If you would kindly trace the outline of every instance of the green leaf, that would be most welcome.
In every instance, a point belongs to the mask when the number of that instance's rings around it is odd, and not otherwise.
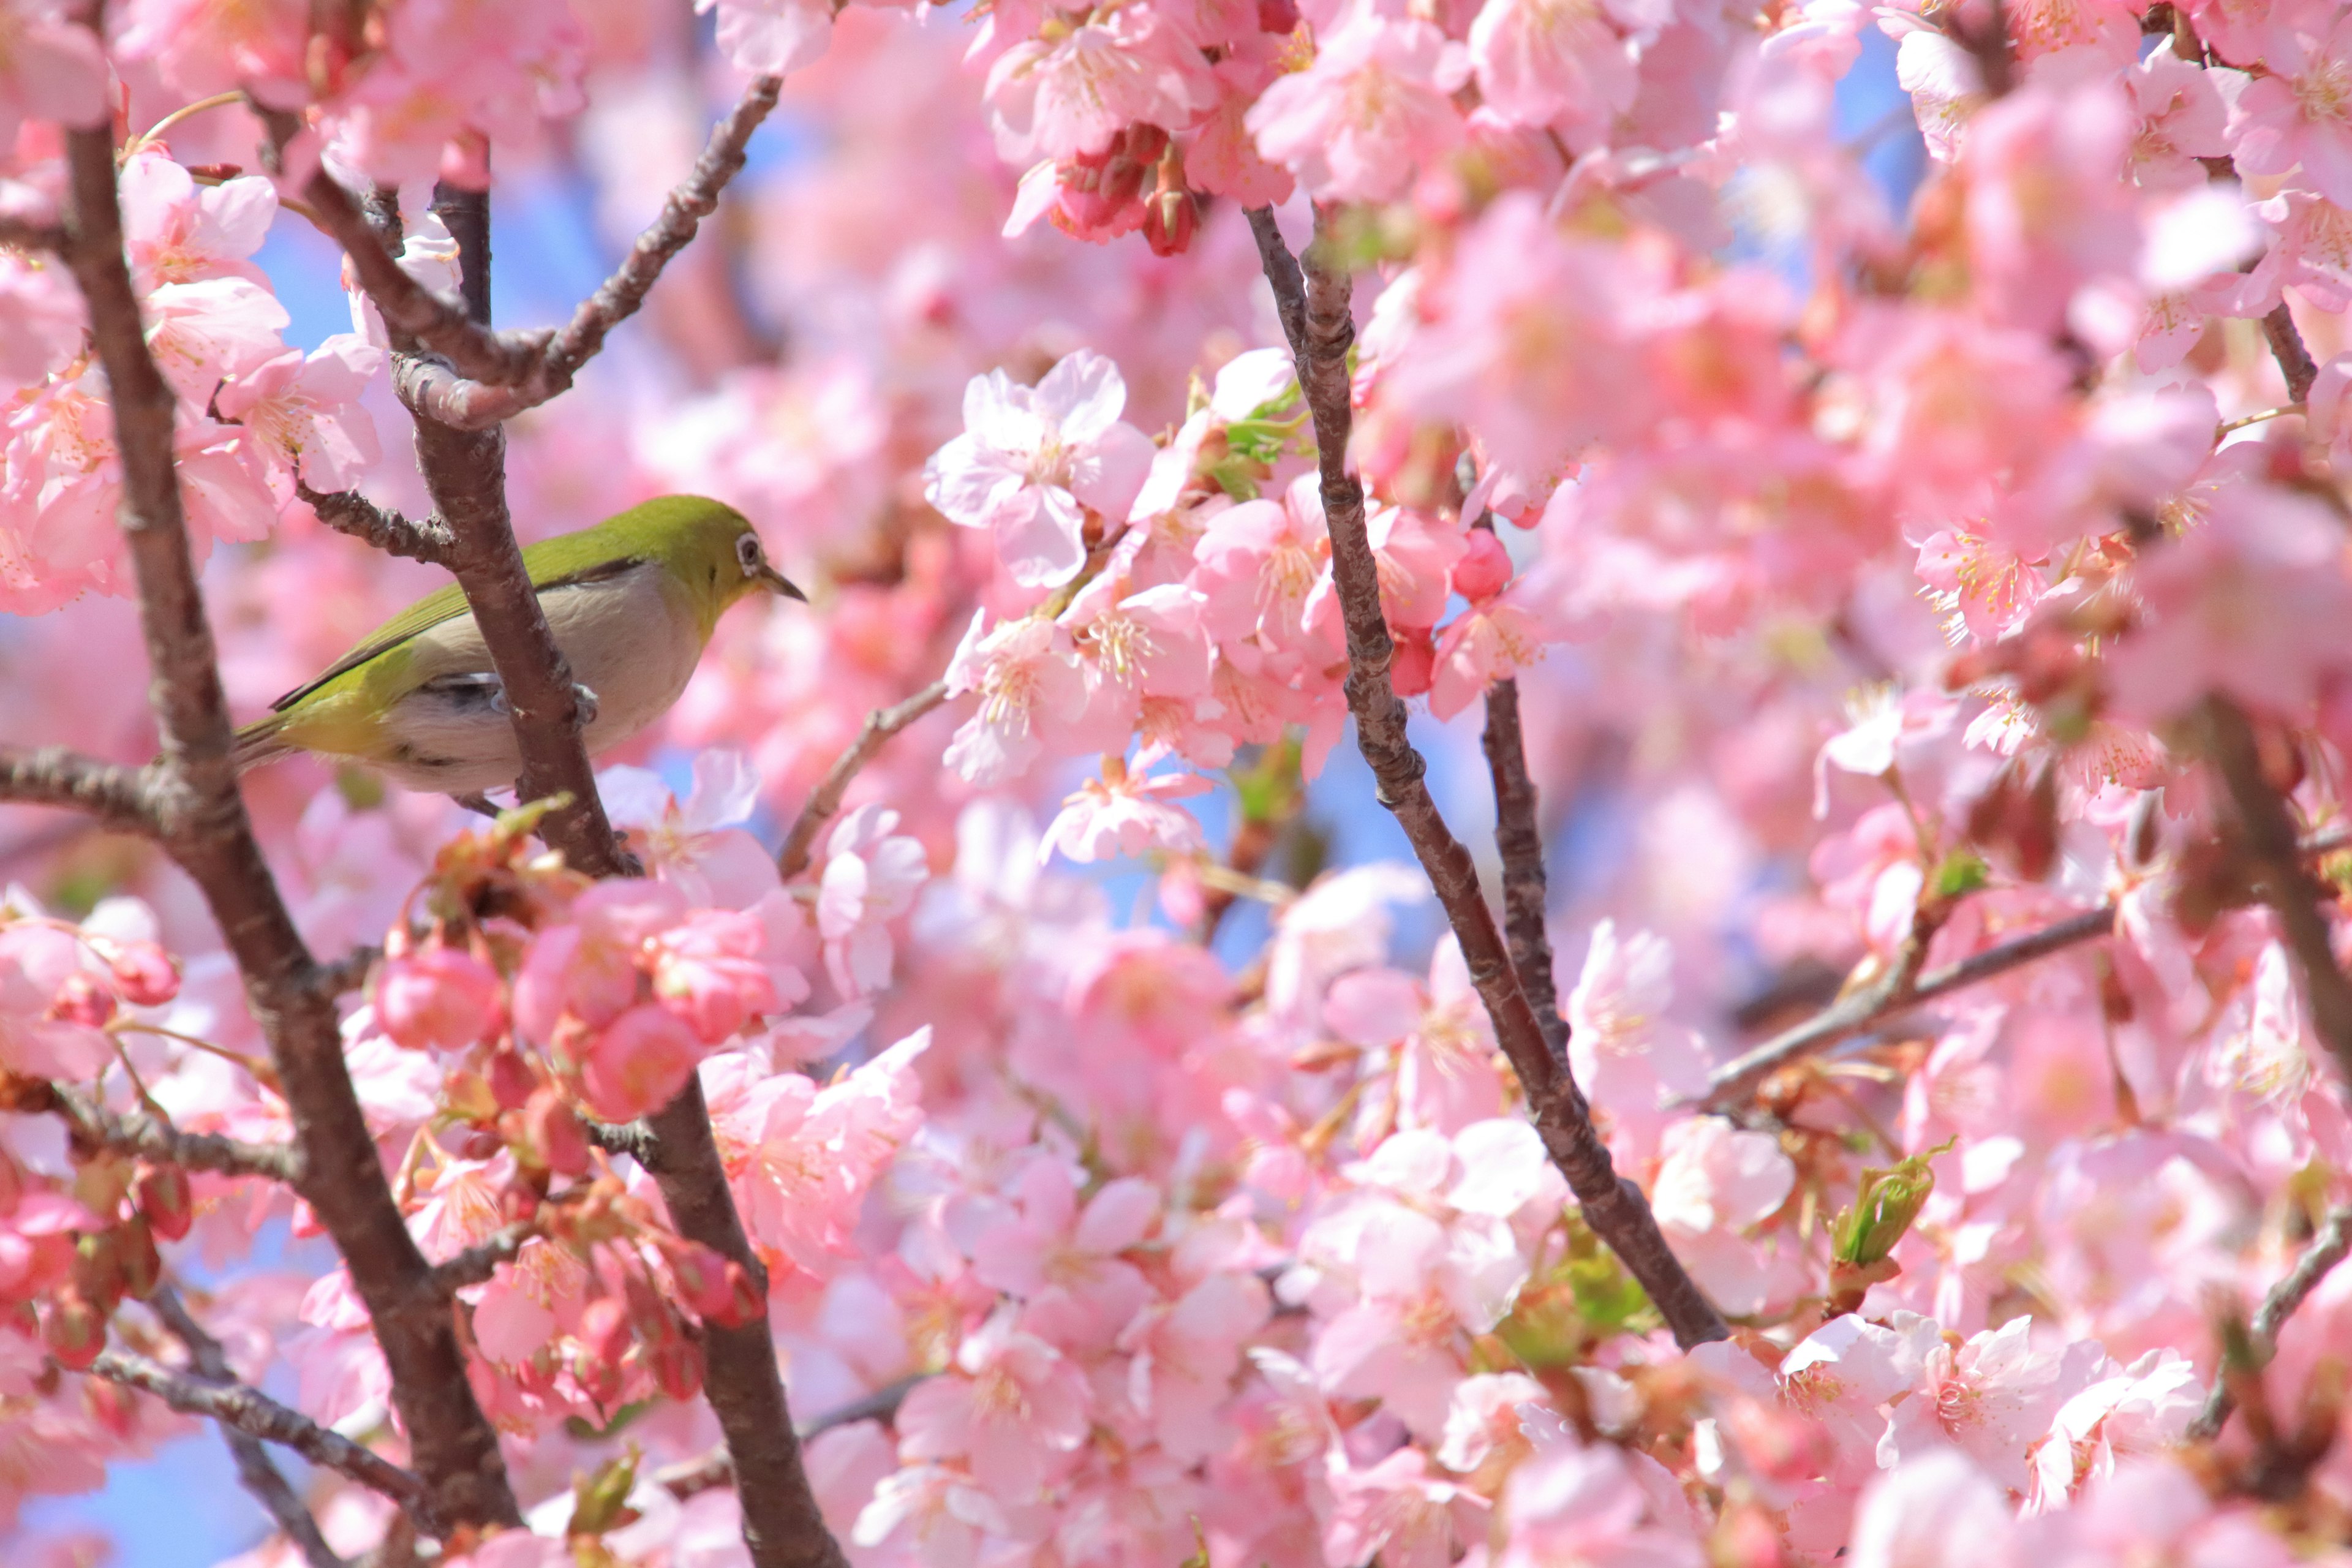
[[[1885,1168],[1864,1168],[1855,1203],[1840,1215],[1833,1227],[1833,1255],[1835,1261],[1855,1268],[1865,1268],[1885,1259],[1912,1225],[1936,1184],[1929,1161],[1955,1146],[1952,1139],[1943,1144]]]

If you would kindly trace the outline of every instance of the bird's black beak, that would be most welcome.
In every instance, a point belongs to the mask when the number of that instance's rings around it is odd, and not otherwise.
[[[762,561],[754,573],[756,579],[782,595],[804,603],[808,602],[805,594],[773,567]]]

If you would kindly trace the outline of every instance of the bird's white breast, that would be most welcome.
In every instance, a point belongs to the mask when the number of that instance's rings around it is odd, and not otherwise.
[[[647,563],[610,578],[542,592],[540,603],[576,682],[595,693],[596,715],[583,735],[592,757],[632,737],[666,711],[680,695],[699,659],[703,639],[684,595],[669,590],[661,566]],[[461,678],[493,674],[489,655],[470,612],[419,634],[413,672],[417,688],[388,712],[387,726],[397,744],[383,769],[412,788],[462,795],[512,785],[521,768],[506,708],[492,683],[467,685]]]

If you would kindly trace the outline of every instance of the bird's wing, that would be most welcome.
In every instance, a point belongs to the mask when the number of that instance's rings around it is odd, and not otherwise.
[[[453,583],[431,593],[375,629],[319,676],[277,699],[270,706],[272,712],[284,713],[331,682],[426,630],[469,612],[461,588]],[[576,566],[578,534],[541,542],[522,551],[524,563],[536,590],[541,594],[555,588],[599,581],[626,573],[643,563],[644,556],[629,555]],[[569,547],[551,551],[550,546]]]

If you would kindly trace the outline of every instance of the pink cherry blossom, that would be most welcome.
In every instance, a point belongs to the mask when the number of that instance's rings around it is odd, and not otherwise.
[[[1292,166],[1309,193],[1324,200],[1387,200],[1400,195],[1418,166],[1447,151],[1461,134],[1459,118],[1447,98],[1469,74],[1463,49],[1429,24],[1362,10],[1319,47],[1311,67],[1268,86],[1245,121],[1266,161]]]
[[[828,837],[816,901],[816,926],[824,941],[826,971],[843,994],[854,996],[887,984],[895,950],[888,923],[911,906],[916,890],[930,874],[919,841],[893,833],[900,819],[895,811],[866,805],[845,816]]]

